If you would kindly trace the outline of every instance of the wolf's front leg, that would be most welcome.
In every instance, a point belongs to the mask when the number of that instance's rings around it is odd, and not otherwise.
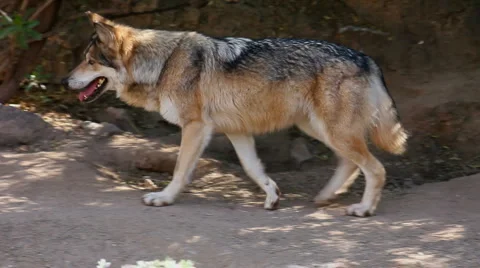
[[[146,205],[159,206],[164,206],[172,204],[176,197],[191,180],[191,176],[198,160],[212,136],[212,127],[200,122],[192,122],[182,127],[182,136],[179,155],[177,159],[172,181],[169,184],[163,191],[145,194],[143,197],[143,201]]]

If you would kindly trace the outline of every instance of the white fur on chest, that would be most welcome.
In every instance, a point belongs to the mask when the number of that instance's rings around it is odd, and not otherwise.
[[[181,125],[181,122],[178,110],[175,104],[169,97],[165,96],[160,98],[160,113],[165,120],[173,124],[180,125]]]

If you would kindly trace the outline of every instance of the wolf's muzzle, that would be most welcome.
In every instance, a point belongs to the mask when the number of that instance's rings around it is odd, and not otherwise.
[[[61,79],[61,84],[67,89],[69,89],[69,87],[68,83],[69,77],[65,77]]]

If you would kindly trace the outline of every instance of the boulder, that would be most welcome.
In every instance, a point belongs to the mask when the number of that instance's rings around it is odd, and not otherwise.
[[[307,145],[307,141],[306,139],[302,137],[297,137],[299,138],[294,139],[291,146],[290,152],[291,156],[297,165],[299,165],[304,162],[313,158],[314,157],[310,151]]]
[[[48,123],[44,121],[41,117],[36,114],[13,107],[0,104],[0,146],[14,146],[18,145],[31,144],[41,140],[52,138],[54,134],[54,128]]]

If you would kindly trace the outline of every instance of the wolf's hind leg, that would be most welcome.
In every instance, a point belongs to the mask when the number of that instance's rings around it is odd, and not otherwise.
[[[365,176],[366,182],[363,195],[360,203],[350,205],[347,209],[347,214],[349,215],[363,217],[373,215],[381,197],[381,193],[386,179],[386,173],[384,168],[380,161],[372,155],[368,149],[364,136],[347,132],[337,133],[331,141],[332,146],[337,153],[343,157],[348,159],[358,165]]]
[[[239,134],[227,134],[227,136],[231,142],[234,148],[245,171],[249,176],[253,180],[263,189],[267,196],[264,204],[264,208],[270,210],[277,209],[279,202],[279,190],[275,182],[265,173],[264,168],[256,152],[254,139],[252,136]]]
[[[308,124],[298,126],[305,129],[307,133],[312,132],[322,139],[326,145],[330,147],[341,159],[340,164],[331,180],[325,188],[326,197],[331,192],[327,191],[330,185],[340,186],[335,191],[342,190],[344,185],[348,186],[354,179],[358,172],[354,166],[358,166],[365,176],[366,183],[362,199],[360,203],[351,205],[347,209],[347,214],[361,217],[373,215],[380,199],[382,190],[385,183],[385,170],[383,166],[370,152],[367,146],[364,133],[361,126],[347,126],[339,124],[327,127],[319,120],[314,117]],[[339,183],[334,183],[336,179]],[[323,189],[319,195],[325,191]],[[321,196],[316,197],[321,199]]]
[[[334,174],[327,183],[324,187],[317,195],[314,199],[315,204],[319,206],[325,205],[337,197],[337,195],[346,192],[351,184],[355,181],[359,174],[360,170],[357,165],[350,160],[336,153],[338,160],[338,164]],[[306,134],[324,143],[333,150],[333,149],[327,142],[326,134],[321,128],[316,129],[312,127],[308,121],[304,121],[297,124],[297,127],[301,130]]]
[[[143,202],[147,205],[160,206],[164,206],[172,204],[176,197],[191,180],[191,176],[198,160],[204,150],[210,139],[212,134],[212,128],[200,122],[192,122],[182,128],[182,136],[179,155],[176,164],[172,181],[167,186],[163,191],[145,194],[143,197]]]
[[[335,171],[332,177],[324,187],[317,195],[314,200],[315,204],[319,206],[325,205],[338,196],[339,194],[347,192],[349,187],[355,180],[359,176],[360,170],[357,165],[350,160],[337,154],[338,159],[338,163]]]

